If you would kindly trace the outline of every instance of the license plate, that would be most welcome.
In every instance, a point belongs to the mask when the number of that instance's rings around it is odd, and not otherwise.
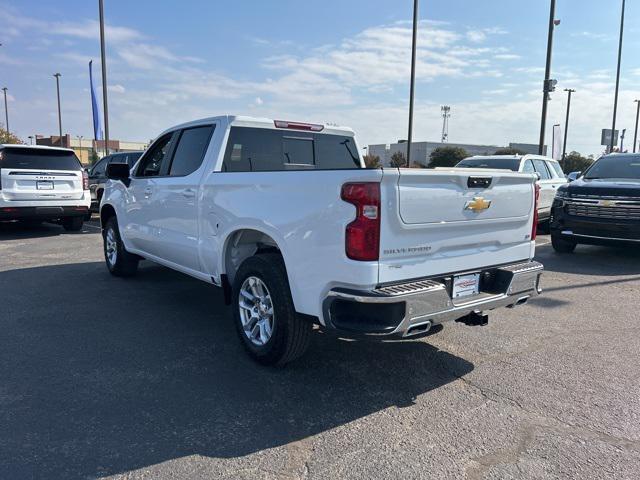
[[[454,299],[468,296],[477,295],[479,292],[480,274],[469,274],[471,275],[454,276],[453,283],[452,296]]]
[[[51,181],[36,181],[36,186],[38,190],[53,190],[54,188],[54,183]]]

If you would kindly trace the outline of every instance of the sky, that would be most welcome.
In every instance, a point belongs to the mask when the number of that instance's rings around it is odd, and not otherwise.
[[[353,127],[361,145],[391,143],[407,137],[412,0],[328,0],[304,3],[298,0],[195,0],[170,2],[166,0],[105,0],[110,138],[147,142],[166,128],[182,122],[215,115],[238,114],[299,121],[328,122]],[[441,131],[440,105],[451,105],[449,142],[504,145],[510,142],[538,143],[549,9],[549,0],[420,0],[414,140],[439,141]],[[97,0],[59,0],[45,3],[40,0],[0,1],[0,87],[8,87],[10,129],[24,140],[31,134],[52,135],[58,132],[54,73],[60,72],[63,132],[93,138],[87,62],[94,59],[94,78],[101,83]],[[555,31],[552,77],[559,81],[549,106],[547,143],[551,142],[552,124],[565,122],[566,88],[574,88],[567,149],[589,154],[601,153],[600,130],[611,126],[620,13],[618,0],[558,0],[556,17],[562,21]],[[636,111],[634,101],[640,94],[640,2],[627,2],[625,35],[617,126],[628,129],[626,143],[631,147]]]

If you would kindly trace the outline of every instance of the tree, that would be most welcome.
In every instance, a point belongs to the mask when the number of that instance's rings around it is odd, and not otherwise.
[[[390,163],[392,167],[396,167],[398,168],[407,166],[407,163],[406,158],[403,152],[398,151],[394,153],[391,157],[391,159]]]
[[[442,167],[452,167],[469,156],[468,152],[464,149],[460,147],[445,146],[439,147],[433,150],[430,155],[430,159],[429,168]]]
[[[368,154],[363,157],[365,164],[366,168],[378,168],[381,166],[380,157],[376,155],[370,154]]]
[[[509,147],[504,147],[506,148],[501,148],[495,151],[494,155],[524,155],[527,153],[523,151],[518,149]]]
[[[25,143],[21,141],[18,137],[13,134],[9,132],[0,125],[0,144],[21,144]]]
[[[89,154],[89,165],[94,165],[99,159],[99,157],[96,151],[95,150],[91,150],[91,151]]]
[[[568,174],[575,171],[579,171],[584,172],[595,160],[592,158],[582,156],[579,152],[573,151],[566,155],[565,159],[560,163],[565,173]]]

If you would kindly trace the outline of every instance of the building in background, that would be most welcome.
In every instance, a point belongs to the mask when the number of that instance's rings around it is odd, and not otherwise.
[[[90,164],[91,153],[95,151],[99,158],[105,155],[105,142],[101,140],[96,141],[66,134],[62,137],[56,136],[45,137],[41,135],[35,135],[35,141],[36,145],[69,148],[73,149],[80,160],[83,164]],[[148,146],[148,142],[135,142],[115,140],[109,139],[109,148],[110,152],[118,152],[141,151],[145,150]]]
[[[419,164],[423,166],[428,166],[430,162],[430,155],[437,147],[457,147],[465,149],[470,156],[479,155],[492,155],[498,150],[504,148],[510,148],[519,150],[529,154],[538,154],[538,145],[525,143],[509,143],[507,147],[494,145],[484,145],[432,142],[413,142],[411,148],[411,161]],[[382,165],[389,166],[393,153],[402,152],[406,157],[407,145],[407,141],[401,141],[389,145],[385,144],[368,145],[367,154],[378,156]],[[545,145],[544,150],[546,155],[547,148]]]

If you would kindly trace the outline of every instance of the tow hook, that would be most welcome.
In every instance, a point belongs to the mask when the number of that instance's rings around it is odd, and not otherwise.
[[[488,325],[489,319],[488,315],[486,314],[476,312],[472,312],[465,316],[457,320],[457,321],[469,326],[484,326]]]

